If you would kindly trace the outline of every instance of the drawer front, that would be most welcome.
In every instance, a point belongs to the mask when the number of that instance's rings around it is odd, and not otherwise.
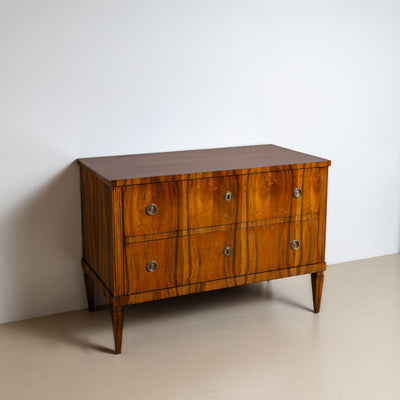
[[[318,246],[323,246],[323,243],[318,243],[318,219],[313,219],[300,222],[290,223],[274,224],[246,229],[237,230],[237,244],[235,254],[236,274],[243,275],[254,273],[270,271],[303,265],[314,264],[325,260],[318,260]]]
[[[165,183],[148,184],[129,186],[123,188],[123,217],[124,235],[125,237],[174,231],[178,230],[180,202],[182,198],[181,189],[178,182],[163,182]],[[148,208],[152,204],[156,207],[152,214]]]
[[[324,261],[318,259],[318,225],[318,219],[313,219],[300,222],[275,224],[245,229],[233,230],[175,238],[134,243],[125,245],[125,264],[124,277],[126,294],[168,288],[177,286],[281,269],[303,265],[313,264]],[[224,253],[228,246],[231,250],[230,254]]]
[[[227,231],[176,238],[143,242],[125,245],[125,265],[124,276],[126,293],[135,293],[187,284],[231,277],[234,275],[233,264],[233,255],[223,249],[234,247],[234,231]],[[156,269],[154,264],[147,265],[153,261],[156,263]]]
[[[123,188],[123,206],[124,236],[129,237],[149,235],[180,231],[205,227],[216,227],[238,223],[244,223],[254,221],[265,221],[303,215],[316,214],[320,212],[321,194],[326,188],[322,187],[321,168],[310,168],[299,170],[289,170],[274,172],[177,181],[127,186]]]
[[[187,209],[183,216],[187,218],[187,228],[195,228],[231,224],[237,222],[238,200],[238,183],[236,175],[209,179],[201,179],[184,181],[183,186],[185,194],[184,197],[188,198]]]
[[[237,221],[237,177],[233,176],[221,177],[140,185],[128,186],[123,189],[124,237],[155,234],[195,228],[231,224]],[[156,208],[151,212],[146,208],[153,204]]]
[[[246,175],[242,177],[241,188],[245,194],[243,196],[243,203],[246,207],[241,214],[242,221],[257,221],[282,218],[292,216],[304,215],[319,212],[321,185],[321,173],[319,168],[312,168],[301,170],[289,170],[277,172],[254,174]]]

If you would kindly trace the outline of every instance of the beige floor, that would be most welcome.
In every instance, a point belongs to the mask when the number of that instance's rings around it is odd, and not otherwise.
[[[110,355],[113,341],[109,311],[106,307],[92,314],[82,310],[0,326],[0,398],[5,400],[22,399],[136,399],[174,399],[285,400],[400,399],[400,254],[330,266],[326,272],[321,313],[315,316],[311,311],[312,302],[309,276],[298,277],[133,306],[126,309],[123,346],[122,356]]]

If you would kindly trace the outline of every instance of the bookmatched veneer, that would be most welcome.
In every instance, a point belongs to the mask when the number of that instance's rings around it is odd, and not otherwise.
[[[314,311],[319,312],[325,266],[325,235],[328,167],[331,161],[271,145],[228,148],[80,159],[82,216],[83,256],[82,260],[89,310],[93,310],[94,284],[99,288],[112,305],[112,316],[116,354],[121,352],[123,321],[123,306],[153,300],[303,274],[311,274]]]

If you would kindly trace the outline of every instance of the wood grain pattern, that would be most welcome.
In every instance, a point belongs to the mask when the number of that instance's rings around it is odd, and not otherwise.
[[[240,205],[238,213],[238,222],[249,221],[264,221],[277,218],[301,216],[318,213],[320,208],[321,203],[322,177],[319,168],[311,168],[307,169],[302,169],[263,173],[249,174],[245,174],[238,177],[239,187],[239,201]],[[294,198],[293,191],[297,188],[302,189],[302,195],[298,198]]]
[[[114,287],[113,256],[113,241],[112,206],[111,187],[107,185],[100,179],[95,176],[86,168],[82,165],[81,170],[81,197],[82,219],[83,253],[83,258],[94,270],[98,276],[100,276],[105,286],[112,292]]]
[[[182,216],[184,223],[180,225],[180,229],[188,229],[209,226],[217,226],[234,223],[238,220],[237,212],[238,196],[238,176],[227,176],[225,177],[217,177],[210,179],[203,179],[189,180],[178,182],[182,187],[183,194],[182,199],[187,199],[187,203],[183,207],[184,211]],[[232,199],[227,201],[223,198],[228,191],[232,193]]]
[[[273,270],[301,265],[314,264],[322,261],[317,259],[318,219],[293,223],[275,224],[253,228],[218,232],[161,240],[136,243],[125,246],[125,293],[129,294],[138,291],[147,291],[187,284]],[[147,272],[146,267],[147,263],[153,260],[157,262],[159,267],[155,272]],[[299,240],[300,248],[294,251],[290,246],[290,242],[295,239]],[[230,246],[233,252],[231,256],[225,256],[223,250],[226,246]]]
[[[114,339],[115,349],[115,354],[119,354],[121,353],[122,343],[123,321],[123,309],[121,306],[113,304],[112,307],[111,312],[113,328]]]
[[[237,230],[236,236],[235,271],[235,275],[241,275],[297,266],[317,263],[324,261],[317,258],[317,243],[318,221],[316,219],[294,223],[276,224],[247,229]],[[290,245],[294,239],[299,240],[300,246],[297,250],[293,250]]]
[[[316,272],[311,274],[311,279],[313,298],[314,313],[319,313],[320,309],[321,300],[324,277],[324,273],[322,272]]]
[[[246,221],[263,220],[284,217],[291,215],[291,207],[293,187],[293,171],[288,170],[278,172],[242,175],[240,178],[242,198],[241,204],[243,205],[240,215],[240,221]]]
[[[129,237],[125,237],[123,241],[126,244],[157,240],[195,235],[200,235],[200,234],[216,232],[231,230],[235,230],[258,227],[277,224],[305,221],[319,218],[319,214],[298,215],[257,221],[247,221],[224,225],[203,227],[199,228],[185,229],[173,232],[158,233],[147,235],[141,235]]]
[[[316,213],[320,212],[321,174],[319,168],[304,170],[289,170],[285,171],[213,178],[128,186],[123,188],[124,237],[133,237],[172,232],[179,236],[179,232],[213,226],[217,230],[226,225],[254,221],[267,221],[271,219]],[[152,203],[157,204],[158,210],[155,215],[148,215],[145,208]],[[292,191],[296,188],[300,188],[304,192],[300,198],[295,198]],[[230,201],[225,201],[224,196],[229,191],[233,196]]]
[[[78,159],[80,165],[84,165],[96,175],[113,186],[117,186],[186,179],[193,179],[192,174],[195,174],[195,179],[213,176],[216,171],[221,171],[220,176],[227,175],[237,175],[251,173],[329,166],[331,161],[325,159],[298,152],[273,145],[260,145],[256,146],[249,146],[213,149],[157,153]]]
[[[103,282],[100,277],[99,277],[91,266],[82,258],[81,262],[83,270],[86,273],[99,289],[106,299],[111,303],[113,302],[113,295]]]
[[[319,219],[318,238],[318,244],[319,242],[318,251],[318,258],[324,260],[325,260],[325,255],[326,225],[327,203],[327,197],[328,175],[328,168],[327,167],[323,168],[318,168],[320,172],[321,181],[320,186],[320,193],[319,197],[320,205]]]
[[[328,168],[310,168],[296,171],[296,175],[303,175],[302,180],[303,184],[294,182],[293,187],[298,187],[302,189],[303,193],[301,197],[296,200],[301,200],[301,212],[296,213],[295,215],[304,214],[319,213],[324,204],[321,200],[321,198],[326,200],[326,187],[323,180],[324,176],[323,177],[324,172]]]
[[[114,187],[112,190],[112,239],[113,246],[112,257],[112,266],[111,270],[114,272],[113,279],[114,284],[112,292],[116,296],[124,294],[123,289],[124,260],[123,239],[123,224],[122,193],[122,189],[119,187]]]
[[[177,182],[166,182],[153,184],[128,186],[123,188],[123,204],[124,226],[124,236],[146,235],[155,233],[175,231],[179,229],[180,206],[179,201],[183,197]],[[150,203],[157,204],[158,210],[155,215],[148,215],[145,210]]]
[[[237,177],[230,176],[209,179],[187,180],[176,182],[168,182],[144,185],[136,185],[124,187],[123,192],[124,222],[124,237],[179,231],[194,228],[220,225],[234,223],[237,219],[236,211],[237,201]],[[150,203],[157,204],[158,210],[154,216],[146,214],[146,208]],[[231,201],[224,200],[224,195],[228,190],[234,195]]]
[[[233,255],[225,256],[223,252],[225,246],[234,246],[234,230],[214,233],[162,240],[131,244],[125,246],[125,293],[128,294],[140,291],[147,291],[187,284],[194,282],[201,282],[218,279],[234,275],[233,264]],[[147,272],[146,267],[147,263],[154,260],[159,265],[155,272]]]
[[[173,297],[213,290],[265,281],[312,273],[326,270],[326,263],[318,263],[320,264],[309,265],[271,271],[234,277],[235,278],[226,278],[218,280],[173,287],[173,288],[162,289],[123,296],[116,298],[115,301],[122,306]]]
[[[271,145],[232,148],[84,159],[80,159],[81,178],[83,257],[82,262],[89,309],[93,310],[94,284],[99,288],[112,305],[112,317],[116,354],[121,352],[123,321],[123,306],[146,301],[310,273],[313,293],[314,312],[319,312],[325,266],[325,243],[328,161],[323,159]],[[151,216],[146,213],[146,208],[151,202],[158,206],[157,214]],[[157,269],[150,273],[145,267],[150,260],[157,262]],[[293,240],[298,240],[300,245],[296,251],[290,247]],[[222,252],[227,245],[233,250],[229,257]],[[303,191],[298,199],[292,194],[297,187]],[[229,202],[223,197],[228,190],[233,194]]]

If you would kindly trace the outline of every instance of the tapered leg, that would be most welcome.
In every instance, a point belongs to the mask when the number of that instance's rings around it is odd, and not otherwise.
[[[88,310],[90,311],[94,311],[94,283],[90,276],[85,272],[84,273],[84,279],[85,283],[87,300],[88,306]]]
[[[122,341],[123,321],[123,308],[119,306],[114,306],[113,304],[112,309],[112,316],[113,328],[114,336],[115,350],[115,354],[120,354],[121,352]]]
[[[323,285],[324,277],[324,272],[317,272],[311,274],[311,278],[313,297],[314,313],[318,313],[320,309],[321,298]]]

